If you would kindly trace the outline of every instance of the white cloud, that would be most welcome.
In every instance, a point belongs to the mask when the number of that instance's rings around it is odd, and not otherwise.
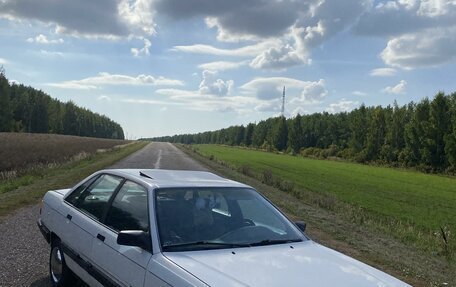
[[[59,39],[49,40],[45,35],[41,34],[40,34],[34,38],[29,38],[28,37],[27,42],[32,43],[47,44],[59,44],[64,43],[64,40],[60,38]]]
[[[263,101],[251,97],[241,96],[222,96],[210,94],[201,94],[199,90],[194,91],[175,89],[159,89],[154,92],[159,95],[167,96],[172,100],[170,103],[181,105],[186,109],[190,110],[201,111],[234,112],[242,114],[242,113],[251,112],[255,106],[256,106]]]
[[[356,96],[360,96],[362,97],[367,96],[367,93],[361,91],[355,90],[357,91],[353,91],[352,94]]]
[[[396,69],[392,68],[378,68],[370,71],[370,76],[383,77],[393,76],[396,75],[397,71]]]
[[[50,51],[41,49],[40,52],[41,55],[48,57],[63,57],[65,54],[61,52],[55,51]]]
[[[119,15],[129,27],[132,31],[130,32],[136,35],[145,35],[149,36],[155,34],[155,28],[156,24],[154,22],[154,11],[151,0],[139,0],[133,1],[125,0],[121,0],[118,6]]]
[[[281,77],[273,77],[269,78],[257,78],[241,86],[240,88],[243,94],[257,97],[258,99],[269,100],[277,98],[281,98],[284,85],[286,88],[286,95],[287,99],[291,99],[291,102],[299,103],[304,102],[314,102],[325,97],[327,95],[327,91],[324,86],[325,83],[323,79],[314,82],[310,81],[303,81],[291,78]]]
[[[200,94],[222,96],[226,96],[230,94],[234,83],[232,80],[225,81],[217,77],[217,72],[212,71],[208,70],[204,70],[202,74],[202,80],[199,86],[199,90]]]
[[[413,69],[424,67],[435,66],[453,61],[456,56],[456,2],[453,0],[395,0],[380,3],[373,9],[361,16],[355,28],[356,32],[362,35],[375,36],[383,37],[387,39],[387,44],[380,56],[385,63],[390,66],[405,69]]]
[[[146,56],[150,55],[150,51],[151,43],[148,39],[145,38],[143,39],[144,43],[144,47],[140,49],[136,48],[131,48],[131,52],[133,56],[138,57],[142,55]]]
[[[182,86],[183,82],[179,80],[164,78],[166,77],[155,77],[150,75],[146,75],[142,74],[135,77],[125,75],[104,73],[100,73],[96,76],[87,78],[79,80],[65,81],[60,83],[51,83],[46,85],[60,88],[73,89],[96,89],[106,85],[129,85],[140,86],[144,85],[159,86]]]
[[[406,69],[412,69],[420,67],[434,66],[454,60],[456,56],[456,25],[455,27],[446,29],[431,29],[420,32],[402,35],[393,39],[389,40],[387,45],[380,55],[383,61],[390,66]]]
[[[8,63],[8,61],[6,59],[2,58],[0,58],[0,65],[4,65]]]
[[[262,102],[255,107],[255,110],[259,112],[280,112],[281,110],[281,101],[276,99],[277,100],[266,101]]]
[[[198,68],[205,70],[218,71],[222,71],[240,68],[241,67],[247,64],[249,62],[243,61],[238,62],[220,61],[215,61],[217,62],[212,62],[200,64]]]
[[[291,66],[302,64],[306,62],[306,56],[304,55],[301,56],[291,45],[286,45],[278,48],[270,48],[269,50],[265,51],[252,60],[250,64],[251,67],[257,69],[272,69],[281,70]]]
[[[203,54],[222,56],[248,57],[255,56],[262,51],[266,50],[272,47],[278,46],[279,42],[276,40],[267,40],[251,45],[245,46],[240,48],[232,49],[222,49],[218,48],[208,45],[200,44],[185,46],[175,46],[170,50],[188,53]]]
[[[328,92],[325,87],[325,81],[322,79],[318,80],[320,81],[314,82],[308,82],[305,86],[303,90],[301,92],[300,96],[292,99],[290,103],[299,104],[303,104],[316,103],[320,102],[327,96]]]
[[[102,95],[98,97],[97,100],[103,102],[110,102],[112,101],[111,97],[110,97],[106,95]]]
[[[388,86],[382,90],[382,92],[390,94],[405,94],[405,91],[407,83],[405,80],[401,80],[397,85],[393,86]]]
[[[341,99],[339,102],[330,104],[326,109],[327,112],[331,113],[348,112],[352,110],[358,106],[360,102],[347,100],[345,99]]]

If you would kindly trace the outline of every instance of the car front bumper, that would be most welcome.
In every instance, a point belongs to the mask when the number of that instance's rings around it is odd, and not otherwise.
[[[37,222],[38,228],[39,226],[40,231],[48,243],[50,243],[50,232],[48,228],[42,223],[41,219],[38,219]]]

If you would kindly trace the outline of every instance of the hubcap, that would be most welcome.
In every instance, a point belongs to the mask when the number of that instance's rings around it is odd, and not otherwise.
[[[52,249],[51,257],[50,268],[52,279],[55,283],[59,282],[62,276],[62,255],[60,250],[57,246]]]

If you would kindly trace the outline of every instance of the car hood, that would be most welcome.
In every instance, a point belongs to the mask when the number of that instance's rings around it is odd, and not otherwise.
[[[383,272],[333,250],[308,240],[304,242],[288,244],[228,249],[180,252],[169,252],[163,253],[166,257],[210,286],[286,286],[290,287],[299,286],[321,287],[325,286],[352,287],[374,287],[410,286]]]

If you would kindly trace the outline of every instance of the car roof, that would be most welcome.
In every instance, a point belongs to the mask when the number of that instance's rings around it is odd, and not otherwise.
[[[219,176],[210,172],[202,171],[176,170],[152,169],[111,169],[100,171],[115,174],[129,178],[138,180],[143,182],[154,188],[186,187],[250,187],[246,185],[232,180],[230,180]]]

